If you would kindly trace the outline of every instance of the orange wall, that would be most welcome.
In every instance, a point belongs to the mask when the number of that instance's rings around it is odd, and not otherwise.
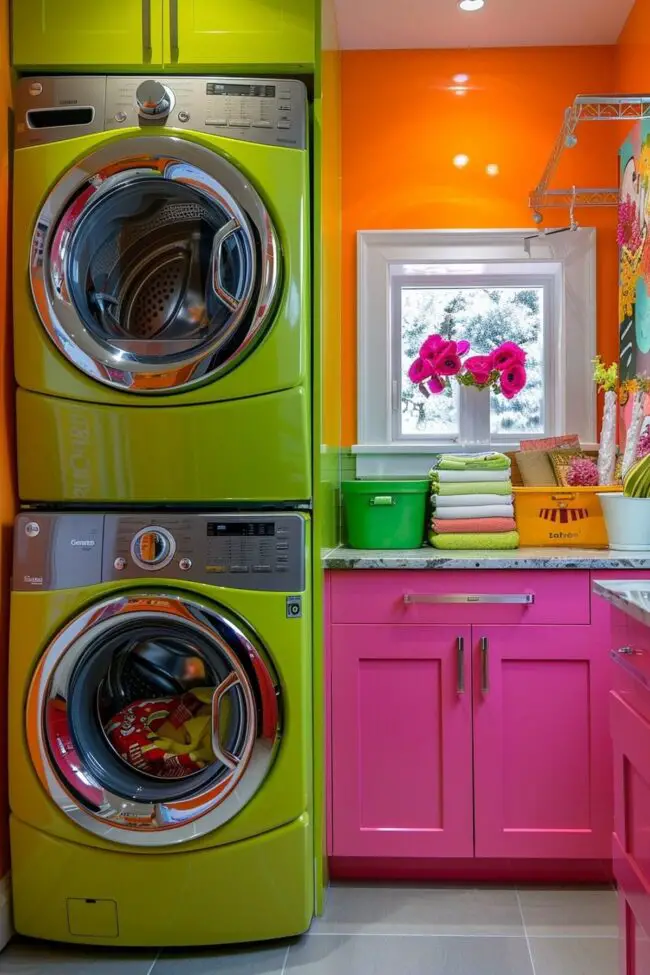
[[[9,115],[11,99],[11,81],[9,65],[7,0],[0,0],[0,695],[6,692],[6,666],[8,599],[10,581],[11,529],[15,508],[13,442],[13,377],[8,308],[9,200]],[[0,748],[2,756],[0,760],[0,878],[9,868],[7,812],[6,765],[6,711],[4,698],[0,697]]]
[[[342,345],[343,445],[353,444],[356,438],[356,231],[363,229],[423,229],[532,227],[527,201],[529,192],[539,180],[559,130],[565,109],[577,94],[599,93],[616,87],[616,51],[615,47],[449,51],[395,51],[343,52],[343,327]],[[617,358],[617,259],[614,209],[583,211],[578,215],[585,225],[598,227],[598,345],[606,359]],[[622,139],[616,125],[585,124],[578,147],[565,155],[557,185],[617,186],[617,147]],[[454,73],[469,73],[472,91],[462,98],[449,91]],[[546,225],[566,225],[567,212],[547,212]],[[472,162],[460,171],[451,164],[457,153],[466,153]],[[485,165],[497,162],[501,175],[492,179],[485,174]]]
[[[636,0],[623,31],[619,39],[617,51],[617,66],[618,70],[617,89],[620,93],[641,94],[650,92],[650,0]]]

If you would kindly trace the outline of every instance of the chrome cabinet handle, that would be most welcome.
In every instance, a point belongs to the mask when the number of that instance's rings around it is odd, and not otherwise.
[[[489,692],[489,642],[487,636],[480,639],[481,663],[481,690],[484,696]]]
[[[178,0],[170,0],[170,44],[172,60],[179,61],[179,19]]]
[[[142,0],[142,43],[145,59],[152,56],[152,35],[151,12],[151,0]]]
[[[460,695],[465,693],[465,670],[464,647],[464,637],[457,637],[457,694]]]
[[[220,739],[220,720],[219,709],[222,698],[230,689],[240,683],[239,678],[236,673],[232,672],[216,689],[212,698],[212,715],[211,738],[212,749],[215,756],[223,765],[232,770],[236,769],[239,763],[238,758],[223,748]]]
[[[506,594],[471,594],[467,593],[445,594],[413,594],[407,593],[403,595],[403,600],[406,605],[425,604],[488,604],[501,605],[505,604],[524,605],[532,605],[535,601],[534,593]]]
[[[619,655],[630,656],[634,655],[638,655],[642,653],[642,651],[635,650],[632,646],[625,646],[620,648],[616,651]]]

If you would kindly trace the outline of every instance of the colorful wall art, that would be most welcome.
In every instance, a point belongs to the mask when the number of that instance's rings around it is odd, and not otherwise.
[[[620,197],[617,234],[619,249],[619,324],[620,346],[620,377],[623,382],[638,376],[650,377],[650,194],[650,121],[644,120],[635,126],[620,150]]]

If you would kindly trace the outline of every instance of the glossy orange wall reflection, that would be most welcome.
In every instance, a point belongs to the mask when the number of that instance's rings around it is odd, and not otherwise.
[[[8,611],[13,517],[15,513],[13,431],[13,377],[10,329],[8,284],[9,236],[9,118],[11,99],[11,82],[8,47],[8,16],[6,0],[0,0],[0,695],[6,695],[7,682],[6,678],[8,627]],[[4,876],[9,868],[6,766],[6,702],[3,696],[0,700],[0,747],[2,754],[0,765],[0,877]]]
[[[650,0],[636,0],[619,40],[617,50],[617,92],[629,94],[641,94],[650,92]]]
[[[343,438],[344,446],[356,442],[356,231],[363,229],[398,229],[501,228],[533,226],[527,204],[529,191],[538,182],[557,136],[565,110],[577,94],[600,93],[616,86],[617,50],[613,47],[450,51],[393,51],[345,52],[343,56]],[[614,210],[591,210],[580,213],[583,224],[598,227],[598,346],[606,359],[617,357],[617,258]],[[617,147],[621,140],[617,127],[594,124],[582,133],[578,147],[565,155],[556,185],[613,186],[617,181]],[[450,90],[454,74],[469,74],[468,92],[460,97]],[[566,225],[569,214],[560,211],[547,214],[546,225]],[[456,169],[451,161],[459,153],[471,158],[465,169]],[[498,164],[499,176],[488,176],[486,166]]]

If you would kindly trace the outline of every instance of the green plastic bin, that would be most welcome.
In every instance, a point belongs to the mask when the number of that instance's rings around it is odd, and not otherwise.
[[[373,481],[357,480],[342,482],[343,502],[347,528],[348,543],[352,548],[369,549],[412,549],[421,547],[425,538],[427,500],[430,490],[430,480]]]

